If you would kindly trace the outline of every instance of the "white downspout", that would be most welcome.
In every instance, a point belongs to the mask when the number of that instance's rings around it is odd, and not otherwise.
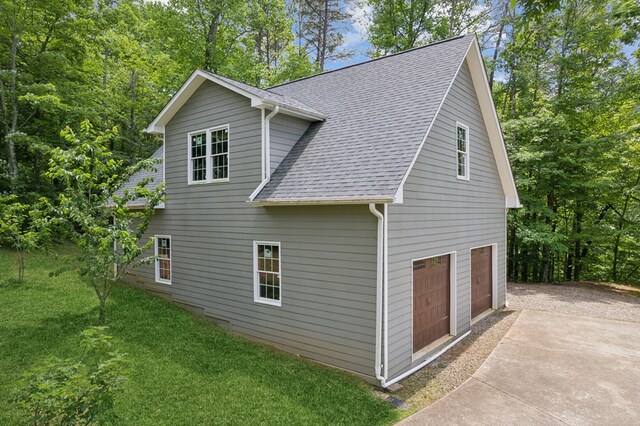
[[[261,177],[262,180],[260,184],[249,197],[249,201],[252,201],[269,182],[271,173],[270,166],[270,120],[280,111],[280,107],[276,105],[273,111],[265,117],[265,109],[261,109],[262,132],[261,139],[262,150],[261,157],[262,166]]]
[[[261,181],[264,182],[266,178],[266,169],[265,164],[266,152],[265,148],[266,144],[265,119],[265,109],[261,107]]]
[[[276,105],[273,111],[265,117],[265,160],[264,158],[265,164],[265,176],[262,178],[268,182],[271,174],[270,163],[270,120],[280,111],[280,107]]]
[[[382,336],[383,322],[383,300],[384,272],[383,268],[384,262],[384,228],[385,216],[376,209],[375,203],[369,203],[369,211],[378,219],[377,228],[377,276],[376,309],[376,331],[375,354],[375,371],[376,379],[380,381],[382,387],[385,387],[386,381],[382,371],[383,366],[386,371],[386,366],[382,362],[382,348],[383,340]]]
[[[383,382],[383,387],[387,387],[386,380],[389,377],[388,372],[388,326],[388,254],[388,205],[384,204],[383,213],[384,211],[383,236],[383,298],[384,308],[383,319],[384,329],[383,333],[384,339],[383,343],[384,355],[384,374],[385,382]]]

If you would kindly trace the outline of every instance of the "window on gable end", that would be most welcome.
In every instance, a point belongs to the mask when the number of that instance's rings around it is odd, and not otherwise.
[[[206,183],[228,181],[229,177],[229,126],[225,125],[201,131],[188,133],[188,151],[189,155],[188,160],[188,184],[201,183]]]
[[[456,137],[457,159],[457,177],[460,179],[469,180],[469,128],[457,122],[456,127]]]

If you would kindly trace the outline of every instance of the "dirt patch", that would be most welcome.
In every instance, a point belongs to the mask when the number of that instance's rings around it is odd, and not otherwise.
[[[403,388],[394,394],[398,398],[406,402],[408,406],[407,415],[434,403],[470,378],[481,365],[501,340],[519,315],[517,311],[501,309],[495,312],[473,325],[470,335],[427,366],[401,382]]]

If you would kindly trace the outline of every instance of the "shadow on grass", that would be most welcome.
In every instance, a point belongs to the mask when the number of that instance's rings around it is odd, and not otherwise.
[[[113,304],[108,311],[111,334],[124,341],[127,348],[136,351],[135,360],[137,364],[148,362],[144,367],[145,373],[167,381],[171,380],[171,371],[183,371],[188,377],[173,378],[186,383],[173,385],[196,398],[200,388],[213,397],[212,412],[226,412],[230,417],[221,422],[274,422],[274,415],[279,416],[278,423],[359,424],[387,424],[397,418],[393,408],[385,402],[373,397],[369,386],[349,375],[281,352],[273,348],[255,343],[222,330],[160,299],[151,297],[140,290],[118,285],[111,296]],[[154,389],[159,399],[181,399],[180,395],[162,394],[162,390]],[[151,383],[150,377],[137,377],[139,381]]]

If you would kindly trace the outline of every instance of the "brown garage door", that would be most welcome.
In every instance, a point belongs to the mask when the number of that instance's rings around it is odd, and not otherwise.
[[[414,353],[445,335],[449,334],[450,328],[450,255],[446,255],[413,262],[413,349]]]
[[[472,318],[492,308],[492,247],[488,246],[471,250],[471,282]]]

